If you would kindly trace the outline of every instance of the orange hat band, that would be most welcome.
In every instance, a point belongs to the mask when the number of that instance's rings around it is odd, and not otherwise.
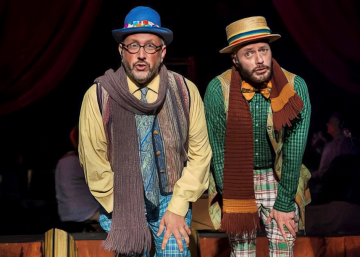
[[[272,32],[268,29],[260,29],[258,30],[249,31],[242,33],[238,34],[228,39],[228,41],[229,45],[233,45],[238,43],[246,39],[252,39],[261,36],[266,35],[270,35],[271,33]]]

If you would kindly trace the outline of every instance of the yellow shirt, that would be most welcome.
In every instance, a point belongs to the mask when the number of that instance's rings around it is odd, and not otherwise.
[[[86,180],[92,194],[106,210],[108,212],[112,212],[113,208],[113,177],[114,175],[107,157],[107,143],[102,118],[97,101],[96,84],[89,88],[84,97],[81,109],[79,124],[79,154],[80,162],[84,170]],[[209,181],[209,170],[212,153],[208,138],[203,102],[196,86],[190,81],[185,79],[189,89],[191,102],[190,110],[189,141],[187,167],[184,167],[181,178],[175,183],[173,194],[167,210],[179,215],[185,216],[189,207],[189,202],[195,202],[208,187]],[[146,97],[149,104],[157,100],[160,79],[158,74],[147,86],[149,89]],[[134,82],[127,78],[129,90],[134,96],[140,100],[141,96],[139,88]]]

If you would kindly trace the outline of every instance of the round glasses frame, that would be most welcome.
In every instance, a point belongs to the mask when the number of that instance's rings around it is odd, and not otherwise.
[[[136,43],[138,47],[138,50],[134,52],[129,50],[130,49],[128,49],[131,44],[135,44],[133,43],[126,45],[122,43],[121,44],[125,50],[129,52],[131,54],[135,54],[139,52],[141,48],[142,47],[143,47],[145,52],[148,54],[155,54],[158,50],[159,52],[159,48],[160,48],[164,45],[158,45],[160,46],[153,45],[155,46],[155,50],[154,48],[152,53],[152,51],[149,52],[149,48],[147,51],[146,48],[147,45],[141,45]]]

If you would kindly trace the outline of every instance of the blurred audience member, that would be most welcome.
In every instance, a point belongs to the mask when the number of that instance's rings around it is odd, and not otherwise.
[[[335,236],[356,235],[360,233],[360,144],[359,140],[351,137],[351,133],[348,129],[344,128],[344,120],[337,112],[331,116],[327,125],[327,132],[332,136],[333,140],[325,146],[321,160],[320,167],[316,172],[312,174],[312,178],[310,181],[310,187],[312,199],[312,204],[306,207],[306,231],[308,235],[315,236]]]
[[[318,131],[316,134],[315,132],[312,138],[311,144],[315,152],[319,154],[321,156],[325,147],[328,142],[327,138],[325,136],[322,131]]]
[[[303,161],[304,165],[312,172],[317,171],[319,168],[322,154],[326,144],[329,141],[322,131],[318,131],[318,132],[313,134],[310,145],[308,144],[304,154]]]
[[[78,139],[78,130],[76,126],[71,130],[70,136],[71,142],[75,150],[70,151],[63,156],[59,161],[56,167],[55,179],[56,187],[56,196],[58,204],[58,211],[61,221],[66,222],[74,222],[97,221],[99,220],[99,203],[94,198],[90,192],[85,180],[84,172],[80,165],[77,151]]]
[[[351,133],[348,129],[344,128],[344,121],[339,113],[334,113],[330,118],[327,124],[327,131],[333,139],[330,143],[327,143],[324,149],[321,160],[319,169],[315,172],[311,174],[313,178],[319,178],[323,177],[324,173],[329,169],[332,162],[337,156],[344,155],[359,155],[360,151],[359,140],[351,137]]]

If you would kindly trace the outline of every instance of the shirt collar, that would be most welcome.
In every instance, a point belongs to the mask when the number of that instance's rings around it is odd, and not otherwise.
[[[157,94],[158,94],[160,79],[160,77],[158,73],[151,82],[150,82],[146,85],[149,89]],[[137,91],[141,89],[141,87],[136,83],[129,78],[129,76],[127,76],[127,80],[130,93],[133,94]]]

